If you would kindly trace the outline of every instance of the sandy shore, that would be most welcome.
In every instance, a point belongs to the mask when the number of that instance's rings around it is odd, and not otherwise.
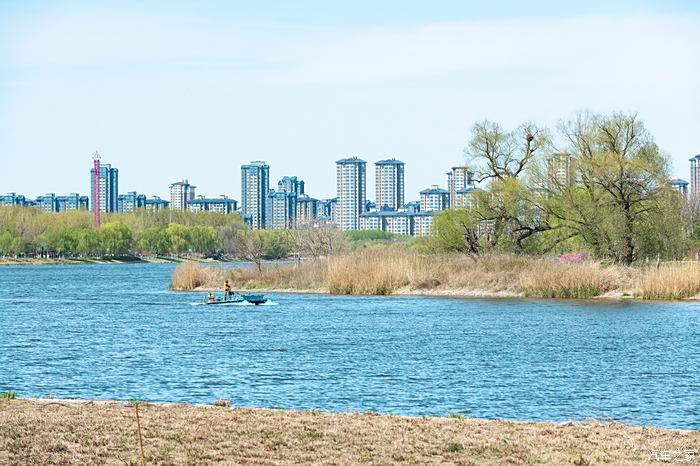
[[[464,465],[499,464],[519,465],[540,464],[612,464],[621,465],[660,464],[651,451],[682,452],[695,449],[695,458],[682,464],[699,464],[700,432],[627,426],[615,423],[595,422],[514,422],[451,418],[414,418],[361,413],[335,414],[328,413],[166,404],[141,404],[139,410],[146,464],[460,464]],[[126,402],[83,402],[56,400],[15,399],[0,401],[0,464],[139,464],[139,447],[134,408]]]

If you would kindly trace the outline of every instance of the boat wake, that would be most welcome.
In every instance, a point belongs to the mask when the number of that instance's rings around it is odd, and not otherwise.
[[[233,302],[219,303],[215,306],[256,306],[256,304],[251,303],[247,301],[240,301],[238,302]],[[275,306],[280,304],[272,301],[268,299],[268,300],[263,303],[257,304],[257,306]],[[209,303],[199,302],[189,303],[192,306],[201,306],[206,305]]]

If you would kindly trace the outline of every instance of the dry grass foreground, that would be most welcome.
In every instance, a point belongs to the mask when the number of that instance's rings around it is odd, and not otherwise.
[[[632,296],[644,299],[682,299],[696,297],[700,292],[700,263],[674,264],[643,268],[601,264],[597,262],[561,263],[551,259],[526,256],[486,256],[476,261],[461,255],[423,255],[398,248],[385,247],[365,249],[348,254],[294,264],[266,266],[261,274],[254,268],[225,270],[220,267],[203,267],[198,264],[184,264],[178,267],[172,279],[172,287],[177,290],[220,289],[225,278],[232,280],[233,286],[239,289],[254,289],[308,291],[324,291],[336,294],[382,295],[399,293],[410,294],[448,294],[472,296],[522,296],[548,298],[591,298],[601,296],[623,297]]]
[[[651,450],[668,451],[699,450],[700,432],[626,426],[614,423],[554,423],[514,422],[448,418],[419,418],[353,413],[349,414],[177,405],[142,404],[139,409],[147,464],[456,464],[470,465],[491,464],[527,465],[532,464],[612,464],[621,465],[660,464],[651,455]],[[0,464],[139,464],[139,447],[133,406],[121,402],[75,402],[18,399],[0,401]]]

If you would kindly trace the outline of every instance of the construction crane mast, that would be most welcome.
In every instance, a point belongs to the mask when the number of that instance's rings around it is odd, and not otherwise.
[[[100,162],[101,158],[97,150],[93,157],[94,166],[93,183],[93,228],[100,228]]]

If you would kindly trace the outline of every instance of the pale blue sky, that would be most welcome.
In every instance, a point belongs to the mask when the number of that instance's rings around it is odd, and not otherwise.
[[[460,162],[471,124],[486,117],[512,127],[527,119],[550,126],[580,110],[637,112],[673,161],[675,175],[688,179],[688,158],[700,151],[700,1],[585,1],[474,2],[454,1],[415,2],[385,1],[324,2],[147,2],[0,2],[0,192],[13,191],[31,196],[48,193],[88,192],[91,154],[96,149],[120,171],[120,190],[166,196],[169,183],[185,177],[198,187],[198,194],[240,196],[240,164],[261,158],[270,163],[273,183],[286,174],[305,178],[308,193],[318,197],[335,196],[335,159],[355,154],[370,162],[392,156],[406,161],[406,198],[417,199],[419,190],[433,184],[444,185],[447,168]],[[373,195],[373,168],[368,172],[369,194]]]

